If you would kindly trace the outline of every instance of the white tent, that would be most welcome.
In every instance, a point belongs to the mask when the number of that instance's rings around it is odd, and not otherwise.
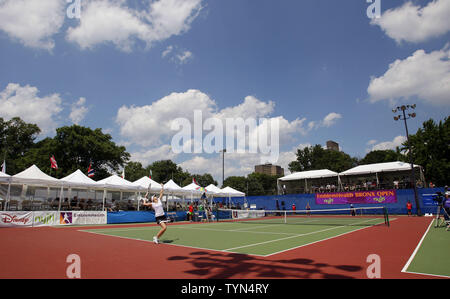
[[[322,178],[337,177],[338,173],[327,169],[323,169],[321,170],[313,170],[309,171],[297,172],[290,174],[281,178],[278,179],[281,181],[287,181],[300,180],[309,179]]]
[[[378,163],[374,164],[360,165],[351,169],[347,170],[338,174],[341,176],[354,175],[371,174],[384,172],[407,171],[411,170],[411,165],[412,164],[398,161],[396,162]],[[414,165],[415,168],[422,168],[418,165]]]
[[[239,191],[227,186],[228,187],[224,187],[226,188],[221,189],[221,192],[225,194],[226,196],[231,197],[244,197],[245,195],[245,193]]]
[[[210,184],[205,188],[208,194],[211,194],[216,197],[221,197],[226,196],[226,194],[222,192],[222,190],[216,186],[212,184]]]
[[[100,188],[103,186],[102,185],[85,175],[80,169],[77,170],[71,174],[59,180],[63,182],[64,182],[64,186],[83,188]]]
[[[35,164],[25,170],[11,177],[11,184],[20,184],[39,185],[47,187],[59,187],[63,185],[63,182],[42,172]]]
[[[99,181],[97,183],[107,189],[117,190],[124,191],[140,191],[143,189],[142,188],[136,185],[131,182],[116,175],[113,175],[109,177]]]
[[[337,180],[336,182],[339,187],[340,184],[339,173],[326,169],[319,170],[313,170],[293,173],[278,179],[277,184],[279,194],[281,189],[285,190],[282,193],[287,190],[285,188],[281,188],[280,183],[281,182],[300,181],[304,181],[304,190],[308,192],[308,180],[315,179],[319,179],[336,178]]]
[[[407,172],[411,172],[411,164],[399,161],[395,162],[377,163],[373,164],[361,165],[358,166],[340,173],[339,176],[341,177],[356,176],[372,175],[375,174],[378,187],[380,180],[379,175],[383,173]],[[419,165],[413,164],[415,169],[419,170],[418,174],[421,181],[425,184],[425,180],[422,167]]]
[[[164,184],[164,190],[170,192],[168,193],[172,193],[174,195],[185,195],[186,193],[186,191],[184,190],[172,180],[171,180]]]
[[[186,191],[187,194],[195,195],[199,195],[203,194],[204,191],[201,190],[201,186],[200,186],[194,182],[192,182],[192,183],[184,187],[182,187],[182,190]]]
[[[148,186],[150,185],[150,191],[159,192],[161,189],[161,184],[153,180],[147,176],[145,176],[133,182],[132,184],[138,186],[143,189],[148,190]]]
[[[0,171],[0,181],[3,182],[8,182],[8,186],[6,196],[3,200],[2,203],[4,212],[5,211],[6,211],[8,200],[9,202],[10,192],[10,184],[11,176],[7,174]]]

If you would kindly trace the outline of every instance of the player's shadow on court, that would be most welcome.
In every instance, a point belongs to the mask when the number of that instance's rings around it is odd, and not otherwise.
[[[364,269],[360,266],[354,265],[333,265],[325,263],[318,263],[313,260],[309,259],[296,258],[292,259],[274,259],[251,256],[243,254],[228,253],[217,253],[202,251],[195,251],[186,256],[174,256],[167,259],[170,261],[181,261],[192,264],[193,268],[184,272],[209,279],[219,279],[236,278],[236,274],[241,278],[258,278],[262,279],[281,278],[315,278],[338,279],[349,279],[356,278],[350,274],[359,272]]]

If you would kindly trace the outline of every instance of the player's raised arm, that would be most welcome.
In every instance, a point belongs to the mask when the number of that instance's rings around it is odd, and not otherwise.
[[[161,184],[161,188],[159,198],[159,200],[162,200],[162,197],[164,193],[164,186],[165,185]]]

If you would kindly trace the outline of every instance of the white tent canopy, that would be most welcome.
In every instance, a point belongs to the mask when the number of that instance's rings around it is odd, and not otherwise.
[[[155,191],[159,192],[161,189],[161,184],[153,180],[147,176],[145,176],[133,182],[132,184],[144,189],[148,190],[148,186],[151,185],[150,190],[151,191]]]
[[[320,178],[337,177],[338,173],[327,169],[323,169],[321,170],[313,170],[309,171],[297,172],[290,174],[281,178],[278,179],[281,181],[289,181],[296,180],[313,179]]]
[[[138,191],[142,190],[142,188],[132,183],[131,182],[116,175],[113,175],[109,177],[104,179],[97,182],[99,184],[107,189],[116,189],[122,191]]]
[[[3,181],[8,181],[11,177],[11,176],[0,171],[0,180]]]
[[[214,196],[219,197],[226,196],[226,194],[222,192],[222,190],[216,186],[212,184],[210,184],[205,188],[208,194],[212,194]]]
[[[373,164],[361,165],[345,171],[338,174],[341,176],[352,175],[357,175],[377,173],[385,172],[406,171],[411,170],[411,165],[412,164],[398,161],[396,162],[379,163]],[[414,167],[420,168],[422,167],[418,165],[414,165]]]
[[[169,192],[173,194],[174,195],[185,195],[188,193],[184,190],[172,180],[170,180],[165,184],[164,185],[164,190]]]
[[[226,196],[233,197],[244,197],[245,195],[245,193],[241,192],[230,187],[226,187],[222,189],[221,188],[221,192],[225,194]]]
[[[63,185],[63,182],[42,172],[35,164],[25,170],[13,176],[12,177],[11,183],[16,184],[24,184],[39,185],[43,185],[47,187],[54,186],[59,186]]]
[[[193,182],[192,183],[182,188],[182,190],[186,191],[189,194],[195,194],[199,195],[203,193],[205,191],[202,191],[200,186]]]
[[[65,186],[73,187],[86,188],[90,188],[95,187],[93,188],[98,188],[102,187],[102,185],[85,175],[80,169],[77,170],[71,174],[59,180],[63,181]]]

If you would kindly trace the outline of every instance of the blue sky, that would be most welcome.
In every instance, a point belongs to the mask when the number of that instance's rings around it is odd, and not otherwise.
[[[221,182],[220,154],[176,154],[168,147],[172,134],[167,129],[172,118],[183,116],[195,109],[204,109],[211,118],[223,115],[275,118],[282,118],[279,164],[284,167],[295,158],[293,149],[306,145],[323,144],[330,139],[339,142],[342,150],[353,156],[363,157],[369,150],[392,148],[405,138],[404,125],[394,121],[391,108],[399,104],[417,104],[417,118],[409,121],[410,132],[415,133],[424,121],[432,118],[438,121],[450,115],[449,16],[449,1],[381,1],[381,19],[370,20],[366,13],[369,4],[364,0],[333,1],[329,0],[230,0],[224,1],[190,0],[127,1],[123,0],[81,0],[81,19],[71,19],[66,16],[67,1],[1,0],[0,8],[0,116],[4,118],[19,116],[44,128],[43,136],[53,136],[55,128],[75,123],[93,128],[101,128],[112,135],[115,142],[126,146],[133,159],[146,164],[169,157],[193,173],[211,172]],[[230,155],[226,175],[247,175],[259,160],[256,156]],[[35,107],[32,114],[26,107]]]

